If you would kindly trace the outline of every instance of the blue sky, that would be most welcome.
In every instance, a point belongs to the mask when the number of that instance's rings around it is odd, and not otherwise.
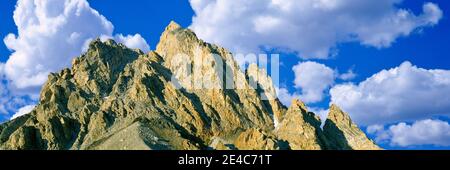
[[[301,56],[302,50],[312,47],[300,47],[292,52],[288,52],[275,48],[271,50],[280,52],[282,64],[281,68],[280,83],[292,94],[302,94],[302,88],[296,88],[293,67],[303,62],[308,61],[324,65],[340,74],[351,70],[357,75],[352,79],[346,80],[335,78],[334,82],[324,91],[322,100],[307,104],[313,109],[326,109],[332,99],[329,89],[333,88],[337,85],[352,83],[356,86],[361,82],[385,69],[400,67],[405,61],[409,61],[412,65],[424,70],[432,70],[437,69],[450,70],[450,13],[450,2],[443,0],[429,0],[425,1],[419,0],[408,0],[393,6],[394,9],[406,9],[413,14],[421,15],[424,3],[431,2],[438,5],[443,14],[438,23],[431,26],[418,26],[405,36],[396,36],[389,47],[378,48],[373,45],[363,45],[362,41],[337,42],[334,48],[338,50],[337,55],[326,58],[328,59],[306,58]],[[122,1],[90,0],[89,5],[96,10],[114,25],[114,34],[140,34],[146,41],[152,50],[154,49],[164,28],[172,19],[184,27],[196,25],[198,31],[206,24],[198,23],[193,24],[193,18],[196,13],[191,6],[190,1],[170,0],[156,0],[152,1],[132,0]],[[429,119],[447,122],[450,110],[445,110],[450,103],[444,103],[445,107],[432,113],[414,113],[414,118],[409,119],[405,116],[391,121],[380,121],[384,128],[383,132],[388,132],[389,127],[397,125],[402,121],[411,126],[414,122]],[[17,34],[17,27],[12,17],[16,1],[1,1],[0,6],[0,37],[5,37],[10,33]],[[437,144],[429,144],[422,142],[407,144],[403,146],[393,145],[389,142],[378,142],[383,147],[389,149],[450,149],[449,131],[444,132],[444,137],[438,139],[444,141]],[[4,43],[0,43],[0,62],[6,62],[13,51],[8,49]],[[7,115],[0,116],[0,122],[6,120],[14,113],[12,112]],[[435,87],[442,87],[445,94],[448,85],[438,85]],[[382,133],[369,134],[374,139]],[[427,90],[417,86],[416,90],[426,92]],[[364,129],[371,124],[363,124]],[[267,38],[260,41],[269,42]],[[286,34],[284,31],[278,34]],[[415,98],[410,98],[409,100],[415,100]],[[226,47],[227,42],[223,42]],[[349,110],[354,109],[349,106]],[[388,141],[393,139],[383,139]],[[394,102],[398,99],[393,98]]]

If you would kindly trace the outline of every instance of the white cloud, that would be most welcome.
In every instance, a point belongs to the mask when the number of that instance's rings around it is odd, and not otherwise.
[[[376,135],[375,136],[375,142],[379,144],[390,142],[390,140],[392,137],[392,135],[385,130],[384,125],[376,124],[377,125],[372,125],[368,126],[366,130],[368,134]]]
[[[0,115],[2,114],[6,114],[16,106],[16,103],[23,103],[23,101],[19,101],[16,99],[11,97],[9,93],[8,88],[6,85],[7,82],[5,78],[4,71],[4,64],[0,63]]]
[[[112,37],[118,42],[122,43],[131,48],[139,48],[145,52],[149,52],[149,47],[140,34],[130,35],[117,34],[113,36],[114,25],[100,14],[95,9],[91,8],[86,0],[18,0],[13,16],[18,31],[18,35],[10,34],[4,38],[4,43],[12,52],[5,64],[0,62],[0,114],[8,114],[17,112],[19,108],[29,105],[36,102],[38,97],[41,86],[47,79],[49,72],[55,72],[65,67],[69,67],[72,59],[82,53],[86,45],[91,40],[98,37]]]
[[[350,69],[345,73],[341,74],[337,77],[339,77],[339,79],[346,81],[354,79],[357,75],[352,69]]]
[[[330,109],[325,109],[314,107],[310,107],[312,108],[308,108],[310,112],[312,112],[319,116],[321,121],[321,126],[323,129],[323,125],[324,126],[328,116],[329,110]]]
[[[449,123],[444,121],[438,120],[425,119],[425,120],[416,121],[412,124],[400,123],[393,125],[386,129],[382,126],[378,125],[370,126],[367,128],[368,133],[375,134],[377,142],[389,142],[391,146],[398,146],[402,147],[424,145],[446,146],[450,146],[450,127]]]
[[[245,0],[189,0],[195,14],[191,27],[199,37],[207,41],[219,44],[236,52],[258,52],[260,47],[279,48],[300,53],[303,58],[326,58],[335,53],[336,44],[342,42],[355,42],[379,48],[390,46],[398,37],[407,36],[415,30],[437,24],[442,17],[442,12],[436,4],[430,3],[424,3],[422,14],[415,14],[407,9],[400,9],[401,0],[383,0],[371,1],[349,0]]]
[[[383,130],[384,130],[384,126],[383,125],[375,124],[377,125],[372,125],[367,127],[366,132],[367,130],[367,133],[371,134],[375,134]]]
[[[450,114],[450,79],[450,70],[428,70],[414,66],[409,62],[405,62],[398,67],[388,70],[384,70],[378,73],[358,84],[342,84],[334,86],[330,91],[331,98],[331,102],[337,104],[344,110],[349,113],[356,122],[363,125],[394,123],[402,121],[410,121],[429,118],[434,115],[438,115],[449,116]]]
[[[80,54],[82,45],[89,39],[104,34],[110,35],[113,31],[113,26],[108,20],[93,9],[89,5],[85,0],[19,0],[15,9],[13,17],[18,29],[18,36],[10,34],[4,38],[5,46],[14,51],[6,63],[5,68],[7,77],[12,80],[15,86],[19,88],[24,88],[36,86],[40,86],[46,81],[49,72],[58,70],[69,65],[72,58]]]
[[[113,37],[105,36],[101,36],[102,40],[113,39],[117,42],[123,44],[129,48],[135,49],[139,49],[143,51],[144,53],[148,53],[150,50],[150,48],[148,44],[144,38],[139,34],[131,35],[127,35],[125,36],[121,34],[118,34]]]
[[[86,0],[18,0],[13,17],[18,29],[18,35],[10,34],[4,38],[5,45],[13,52],[5,64],[5,73],[10,82],[17,88],[22,90],[31,88],[38,89],[47,79],[49,72],[53,72],[69,66],[73,57],[80,55],[84,44],[88,41],[101,35],[112,36],[114,28],[112,23],[94,9],[91,8]],[[143,48],[144,51],[148,51],[148,45],[144,45],[145,42],[140,35],[130,36],[124,36],[120,34],[118,36],[119,41],[134,48]]]
[[[282,104],[289,107],[294,99],[300,99],[300,95],[296,93],[290,94],[292,93],[289,93],[288,89],[284,88],[276,88],[276,91],[278,98]]]
[[[301,89],[302,92],[299,98],[306,103],[312,103],[319,102],[323,100],[325,94],[324,92],[333,84],[336,77],[334,70],[322,64],[314,62],[308,61],[306,62],[302,62],[294,66],[293,70],[295,74],[295,79],[294,81],[295,87]]]
[[[17,108],[19,108],[25,105],[29,104],[31,99],[29,97],[17,94],[18,95],[11,94],[9,89],[7,85],[4,83],[7,81],[0,79],[0,115],[8,115],[9,113],[13,113],[17,111]]]
[[[315,62],[309,61],[301,62],[294,66],[292,69],[295,75],[294,83],[294,87],[302,93],[297,92],[289,93],[288,89],[284,88],[278,88],[277,91],[278,97],[283,104],[289,107],[291,102],[294,99],[299,99],[306,103],[314,103],[322,101],[324,98],[328,89],[334,84],[336,78],[339,78],[343,80],[349,80],[353,79],[357,75],[350,68],[346,73],[340,74],[338,70],[334,70],[326,66],[326,65]]]
[[[27,114],[31,112],[35,107],[35,105],[29,105],[25,106],[19,109],[18,110],[11,118],[11,120],[12,120],[19,117]]]
[[[7,107],[6,102],[8,102],[7,95],[7,91],[6,91],[7,89],[4,84],[1,77],[1,71],[0,73],[0,114],[4,114],[8,113],[7,110],[8,110]]]
[[[0,77],[3,77],[4,75],[4,64],[2,63],[0,63]]]
[[[418,121],[411,125],[407,125],[406,123],[400,123],[396,125],[390,127],[389,130],[392,134],[391,144],[396,145],[402,146],[417,145],[431,144],[441,146],[450,146],[450,125],[446,122],[438,120],[432,120],[428,119],[426,120]]]
[[[5,76],[2,69],[3,65],[0,63],[0,117],[2,117],[1,115],[8,115],[8,114],[16,112],[19,108],[30,103],[34,98],[35,100],[37,96],[33,95],[29,95],[25,96],[21,93],[17,93],[13,92],[15,90],[11,90],[11,86],[8,84],[8,80],[6,80]],[[1,118],[0,119],[1,122]]]

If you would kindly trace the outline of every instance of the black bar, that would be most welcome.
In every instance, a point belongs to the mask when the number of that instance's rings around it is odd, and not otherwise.
[[[46,167],[52,165],[59,165],[48,168],[60,169],[60,166],[68,166],[71,168],[90,168],[97,167],[102,168],[127,169],[153,169],[154,167],[173,168],[268,168],[297,167],[304,169],[303,167],[316,167],[321,169],[326,167],[335,168],[357,169],[376,168],[386,168],[386,163],[404,167],[408,167],[425,166],[429,168],[433,166],[447,166],[450,159],[450,151],[0,151],[0,164],[6,165],[13,164],[15,168],[36,167]],[[211,162],[208,167],[204,164],[189,165],[179,164],[180,158],[185,158],[187,154],[188,158],[212,157]],[[264,162],[254,162],[248,163],[253,160],[253,157],[248,155],[266,156],[271,154],[269,162],[264,158]],[[234,154],[235,164],[231,164],[229,159]],[[226,156],[228,159],[228,164],[223,164]],[[242,158],[240,163],[235,161],[238,157]],[[242,160],[246,156],[247,161]]]

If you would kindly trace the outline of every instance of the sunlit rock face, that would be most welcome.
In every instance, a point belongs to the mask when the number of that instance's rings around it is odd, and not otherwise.
[[[351,119],[349,115],[341,110],[337,105],[331,105],[329,113],[323,129],[325,135],[332,145],[332,149],[356,150],[377,150],[382,149],[378,146],[365,135]]]
[[[279,138],[288,142],[291,149],[300,150],[315,150],[326,149],[327,147],[325,144],[326,140],[321,131],[320,126],[320,118],[313,113],[308,111],[304,103],[298,100],[294,100],[284,116],[283,115],[282,120],[277,130],[277,134]]]
[[[164,31],[156,50],[146,54],[139,50],[130,49],[111,40],[103,41],[99,39],[92,41],[87,52],[72,61],[72,68],[50,74],[41,92],[39,103],[32,112],[0,125],[0,149],[40,149],[45,150],[94,149],[183,150],[216,149],[223,150],[241,149],[246,150],[309,149],[379,149],[351,121],[349,117],[334,106],[330,110],[330,115],[323,131],[320,127],[320,119],[313,113],[307,111],[306,107],[300,100],[296,100],[288,110],[276,97],[275,90],[272,80],[265,71],[252,64],[247,70],[241,70],[231,53],[221,47],[201,41],[191,30],[182,28],[172,21]]]

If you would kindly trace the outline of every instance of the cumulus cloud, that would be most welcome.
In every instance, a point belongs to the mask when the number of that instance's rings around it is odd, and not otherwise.
[[[27,114],[31,112],[35,107],[35,105],[29,105],[25,106],[19,109],[18,110],[11,118],[11,120],[15,119],[19,117]]]
[[[20,107],[30,104],[32,100],[29,96],[26,96],[18,94],[14,94],[10,92],[9,88],[6,83],[6,81],[0,78],[0,115],[8,115],[8,114],[16,112]]]
[[[292,68],[295,74],[295,78],[294,83],[296,88],[301,89],[301,93],[300,98],[306,103],[312,103],[319,102],[323,100],[325,94],[324,92],[333,84],[336,77],[335,71],[328,67],[322,64],[314,62],[308,61],[306,62],[302,62],[296,65]]]
[[[24,100],[19,97],[15,97],[11,96],[9,90],[8,91],[7,80],[5,79],[4,70],[4,64],[0,63],[0,115],[5,115],[9,113],[11,111],[15,111],[14,109],[18,106],[22,105],[22,104],[26,103]]]
[[[372,1],[350,0],[258,0],[189,0],[195,14],[191,27],[201,38],[207,41],[219,44],[236,52],[258,52],[262,48],[276,48],[298,53],[304,58],[326,58],[336,53],[336,44],[342,42],[358,42],[362,44],[379,48],[388,47],[399,37],[410,35],[413,31],[437,24],[442,17],[442,12],[436,3],[424,3],[421,14],[415,14],[407,9],[400,9],[401,0],[382,0]]]
[[[292,99],[299,99],[306,103],[315,103],[323,101],[324,98],[330,88],[335,82],[337,78],[344,80],[349,80],[353,79],[356,75],[351,68],[346,72],[340,75],[337,69],[332,69],[323,64],[311,61],[307,61],[305,62],[301,62],[294,66],[292,69],[295,75],[294,84],[297,91],[290,93],[287,88],[278,88],[277,91],[278,97],[283,104],[287,106],[290,106]]]
[[[300,95],[296,93],[291,94],[288,90],[287,88],[276,88],[276,90],[277,96],[281,103],[286,106],[290,106],[292,101],[295,99],[300,99]]]
[[[356,122],[363,125],[394,123],[402,121],[410,121],[429,118],[434,115],[438,115],[449,116],[450,114],[450,79],[450,71],[437,69],[431,70],[423,69],[413,65],[409,62],[404,62],[398,67],[388,70],[384,70],[372,76],[359,84],[342,84],[334,86],[330,91],[331,98],[331,102],[337,104],[344,110],[349,113]]]
[[[19,108],[25,105],[32,103],[33,99],[35,99],[38,97],[35,95],[25,95],[22,93],[15,93],[14,90],[11,90],[11,86],[8,82],[8,81],[5,77],[3,70],[4,65],[0,63],[0,121],[2,121],[1,118],[5,115],[16,112]]]
[[[69,66],[72,58],[81,54],[83,47],[89,40],[103,35],[112,36],[114,28],[112,23],[94,9],[91,8],[86,0],[18,0],[13,17],[18,30],[18,35],[10,34],[4,38],[5,45],[13,52],[5,64],[4,69],[6,76],[15,87],[19,89],[23,89],[40,87],[47,79],[48,73],[56,71]],[[144,51],[148,51],[148,46],[140,35],[126,36],[119,34],[117,37],[120,41],[134,48],[143,48]]]
[[[100,38],[104,41],[108,39],[114,39],[116,42],[121,43],[128,47],[128,48],[139,49],[143,51],[144,53],[148,53],[150,50],[150,48],[148,44],[144,38],[139,34],[131,35],[127,35],[125,36],[121,34],[118,34],[113,37],[107,36],[105,36],[105,35]]]
[[[61,69],[69,64],[72,58],[80,54],[82,45],[90,38],[99,36],[103,34],[112,34],[113,30],[113,26],[107,19],[91,8],[85,0],[19,0],[16,6],[13,17],[18,29],[18,35],[10,34],[4,38],[4,42],[7,47],[14,52],[11,55],[5,65],[6,74],[18,88],[24,88],[42,85],[46,80],[49,72]]]
[[[13,16],[18,31],[17,35],[11,33],[4,38],[4,42],[7,47],[12,53],[5,63],[0,63],[0,114],[8,115],[12,113],[22,113],[19,108],[25,108],[37,102],[41,86],[47,79],[49,72],[55,72],[70,65],[72,59],[82,53],[86,45],[93,39],[99,37],[109,37],[131,48],[139,48],[145,52],[149,52],[149,47],[140,34],[131,35],[113,34],[114,29],[113,24],[91,7],[86,0],[18,0],[16,6]]]
[[[392,146],[398,146],[402,147],[422,145],[448,146],[450,146],[450,127],[449,123],[444,121],[438,120],[425,119],[425,120],[416,121],[412,124],[408,124],[403,122],[389,127],[385,130],[384,126],[378,125],[369,126],[367,130],[368,133],[376,135],[376,142],[388,142]]]

